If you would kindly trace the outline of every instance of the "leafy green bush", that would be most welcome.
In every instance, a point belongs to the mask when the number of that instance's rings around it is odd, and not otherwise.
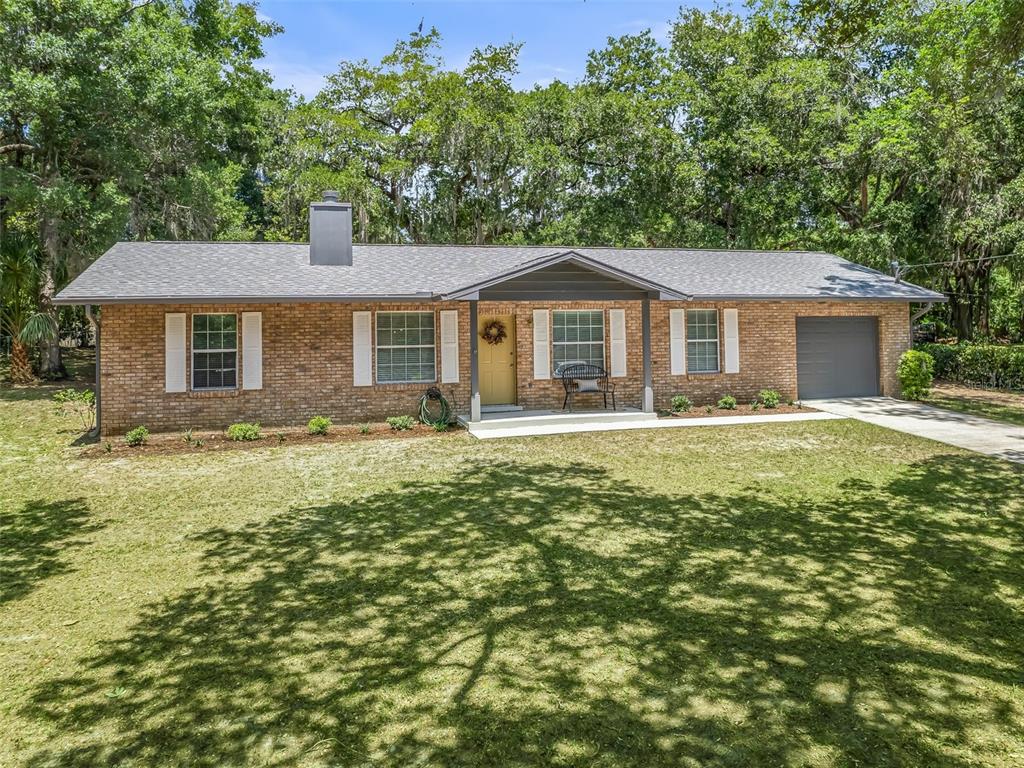
[[[58,391],[52,397],[57,406],[57,413],[62,416],[78,416],[84,430],[91,430],[95,423],[95,396],[93,390],[78,390],[70,388]]]
[[[139,446],[145,444],[150,433],[146,427],[141,425],[128,431],[125,436],[125,441],[128,446]]]
[[[718,401],[717,406],[719,409],[730,410],[735,410],[737,406],[737,402],[736,398],[730,395],[726,395]]]
[[[955,371],[957,360],[958,349],[957,345],[953,345],[937,343],[924,343],[915,345],[915,349],[927,353],[934,359],[934,378],[955,380]]]
[[[399,416],[395,416],[387,417],[386,422],[393,430],[400,431],[408,430],[413,428],[415,424],[415,421],[413,417],[406,415]]]
[[[313,416],[308,423],[308,433],[311,435],[326,435],[332,425],[330,418],[323,416]]]
[[[918,350],[911,349],[903,353],[898,364],[898,377],[902,394],[904,398],[912,400],[919,400],[928,396],[932,383],[935,364],[934,358],[928,353]]]
[[[763,406],[762,407],[762,403],[757,400],[754,400],[751,404],[751,409],[754,411],[760,410]]]
[[[759,396],[760,403],[766,408],[771,409],[777,408],[781,401],[781,397],[778,391],[771,389],[764,389],[760,391]]]
[[[671,397],[671,408],[672,412],[688,412],[692,409],[693,403],[686,395],[678,394]]]
[[[934,372],[935,378],[946,379],[969,385],[1019,390],[1024,390],[1024,345],[1006,345],[983,343],[963,342],[955,345],[937,344],[919,344],[914,349],[930,354],[935,360]]]
[[[436,422],[431,422],[432,428],[437,432],[447,432],[449,429],[449,423],[444,421],[440,421]]]
[[[253,441],[261,439],[261,429],[259,423],[236,423],[229,426],[227,430],[227,436],[234,441]]]
[[[708,414],[712,414],[714,411],[714,407],[710,405],[706,405],[708,406],[705,406],[705,412]]]
[[[368,423],[364,423],[359,426],[359,434],[370,434],[372,431],[372,426]]]

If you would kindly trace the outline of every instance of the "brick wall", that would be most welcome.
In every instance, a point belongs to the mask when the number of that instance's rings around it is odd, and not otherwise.
[[[314,414],[325,414],[340,424],[380,419],[398,413],[414,413],[426,384],[377,384],[367,387],[352,386],[352,311],[364,310],[436,311],[458,309],[460,337],[460,383],[440,385],[446,396],[453,396],[461,412],[468,412],[470,372],[468,303],[410,304],[300,303],[291,304],[109,305],[104,307],[101,357],[103,432],[111,436],[143,423],[153,431],[175,431],[187,428],[222,428],[235,421],[258,421],[266,426],[302,424]],[[868,302],[779,302],[702,303],[688,302],[651,302],[652,362],[656,406],[664,407],[673,393],[685,393],[699,405],[729,393],[745,400],[764,387],[775,387],[786,397],[796,397],[796,316],[877,316],[879,320],[882,391],[892,396],[897,393],[896,367],[900,354],[910,346],[909,312],[906,303]],[[263,313],[263,389],[175,393],[164,393],[164,314],[170,312],[187,312],[190,332],[192,313],[259,311]],[[528,408],[552,408],[561,406],[563,389],[558,380],[533,380],[533,309],[625,309],[627,334],[627,377],[615,379],[620,405],[639,406],[642,386],[640,302],[479,303],[479,315],[514,314],[516,321],[518,403]],[[669,371],[669,308],[738,308],[741,370],[736,374],[693,374],[673,377]],[[186,357],[191,367],[191,339],[188,333]],[[245,365],[239,343],[239,371]],[[610,356],[606,329],[606,361]]]

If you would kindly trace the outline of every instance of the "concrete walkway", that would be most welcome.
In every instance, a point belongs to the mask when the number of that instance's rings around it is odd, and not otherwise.
[[[621,430],[648,429],[671,429],[692,427],[830,420],[843,418],[833,414],[809,410],[804,413],[724,416],[658,419],[654,414],[635,412],[607,412],[603,414],[571,414],[548,412],[526,412],[505,418],[487,418],[480,422],[470,422],[461,416],[460,420],[474,437],[485,439]]]
[[[1019,463],[1024,463],[1024,427],[1016,426],[918,403],[881,397],[867,398],[851,398],[804,401],[807,406],[836,415],[855,419],[891,429]]]

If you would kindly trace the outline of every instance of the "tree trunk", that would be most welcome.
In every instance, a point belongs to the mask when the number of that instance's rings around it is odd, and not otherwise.
[[[41,238],[44,258],[42,266],[43,274],[39,298],[40,310],[52,319],[54,328],[58,328],[56,307],[52,303],[56,292],[55,270],[59,255],[59,245],[57,223],[51,214],[44,211],[41,224]],[[43,354],[40,373],[45,378],[55,379],[66,377],[66,372],[62,360],[59,331],[53,339],[43,342],[42,346]]]
[[[34,378],[26,346],[15,336],[12,340],[12,344],[10,360],[10,377],[12,382],[18,384],[24,384],[31,383]]]
[[[973,303],[971,295],[971,284],[967,276],[962,273],[955,276],[952,282],[952,288],[949,305],[951,321],[959,341],[968,341],[973,339]]]

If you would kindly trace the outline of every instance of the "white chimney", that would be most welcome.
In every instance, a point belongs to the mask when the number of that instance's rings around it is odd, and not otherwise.
[[[309,220],[309,264],[314,265],[331,265],[352,266],[352,208],[351,203],[338,202],[338,191],[324,191],[322,202],[315,202],[310,205]]]

